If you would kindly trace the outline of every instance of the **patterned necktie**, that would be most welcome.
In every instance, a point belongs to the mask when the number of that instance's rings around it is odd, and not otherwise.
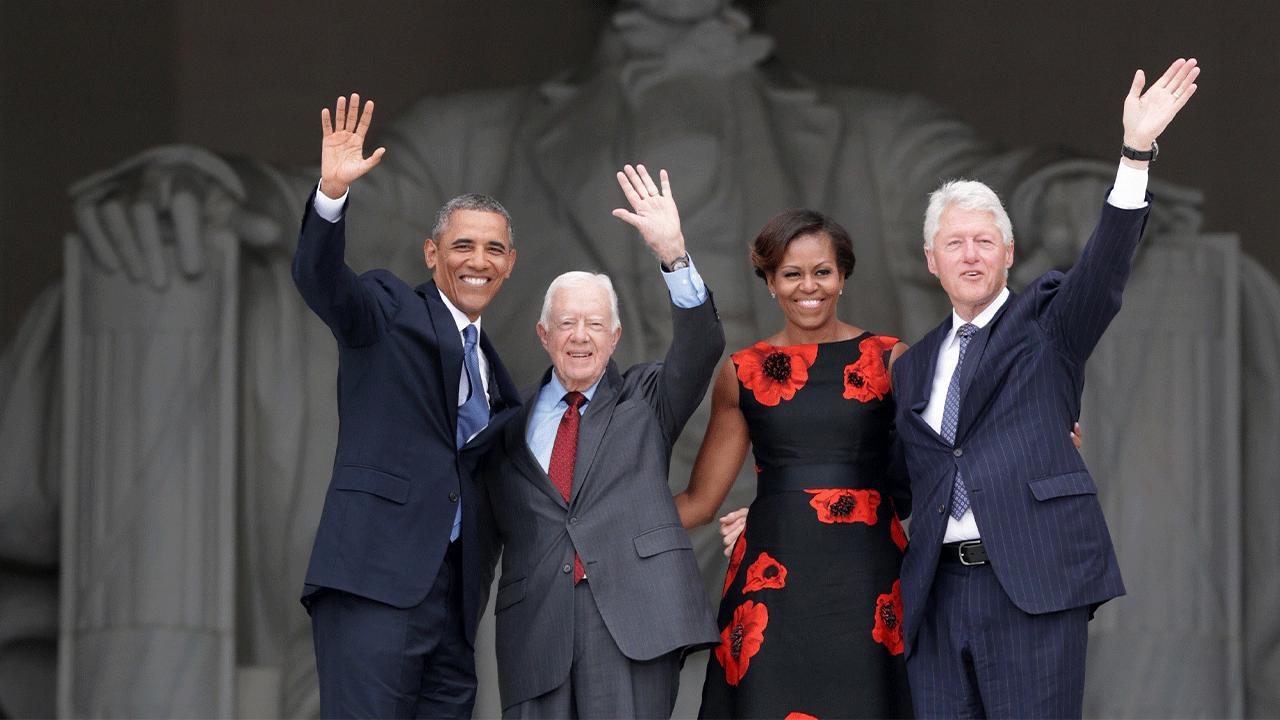
[[[563,399],[569,405],[561,419],[557,432],[548,469],[548,474],[566,501],[569,503],[575,462],[580,416],[579,408],[587,401],[582,393],[573,391],[566,393]],[[576,585],[585,575],[584,567],[575,553],[574,568],[574,581]]]
[[[960,339],[959,356],[948,386],[941,426],[940,436],[947,442],[954,445],[955,436],[957,428],[960,400],[960,383],[961,371],[969,339],[979,329],[971,323],[966,323],[957,330],[957,335]],[[951,494],[951,516],[958,521],[970,507],[968,493],[959,470],[957,470]]]
[[[458,407],[458,418],[456,436],[457,447],[461,448],[474,435],[487,425],[489,418],[489,407],[481,379],[477,346],[478,334],[474,324],[469,324],[463,329],[464,341],[464,362],[471,392],[465,402]]]
[[[480,373],[477,346],[478,333],[474,324],[469,324],[463,329],[464,347],[464,363],[471,395],[458,408],[458,414],[455,439],[457,448],[461,449],[471,437],[485,427],[489,418],[489,408]],[[450,537],[451,542],[459,538],[461,522],[461,503],[458,504]]]

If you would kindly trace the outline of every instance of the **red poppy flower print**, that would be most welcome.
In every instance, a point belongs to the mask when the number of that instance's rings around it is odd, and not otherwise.
[[[873,640],[882,644],[894,655],[902,654],[904,649],[902,625],[902,602],[900,590],[900,581],[895,581],[890,593],[879,595],[876,606],[875,623],[872,633]]]
[[[877,521],[877,509],[880,503],[879,491],[859,489],[835,488],[831,489],[808,489],[804,491],[814,495],[809,504],[817,511],[819,521],[830,524],[862,522],[868,525],[874,525]]]
[[[782,564],[763,551],[755,562],[748,568],[743,593],[752,592],[767,588],[779,589],[784,587],[787,570]]]
[[[897,338],[886,336],[870,336],[859,342],[860,358],[854,363],[846,366],[844,372],[844,398],[865,402],[881,399],[891,391],[891,382],[884,360],[884,353],[898,342]]]
[[[908,540],[903,527],[895,512],[892,518],[890,528],[891,537],[900,550],[905,552],[907,546]]]
[[[726,683],[736,687],[748,669],[750,658],[757,653],[763,641],[763,632],[768,623],[768,611],[764,604],[747,601],[735,609],[731,620],[721,633],[722,641],[721,645],[716,647],[715,653],[718,660],[726,670]]]
[[[726,595],[734,579],[745,554],[746,545],[745,528],[735,543],[726,576],[724,587],[722,594],[722,598]]]
[[[793,711],[786,716],[784,720],[819,720],[816,717],[800,712]]]
[[[737,367],[737,376],[743,386],[752,391],[757,401],[766,406],[777,406],[781,400],[790,400],[808,380],[808,370],[815,362],[818,346],[814,344],[783,347],[776,347],[760,341],[751,347],[733,354],[732,359]]]

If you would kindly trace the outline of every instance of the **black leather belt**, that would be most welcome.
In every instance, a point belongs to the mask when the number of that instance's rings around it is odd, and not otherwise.
[[[940,562],[959,564],[969,566],[983,565],[989,562],[987,553],[981,540],[961,541],[963,542],[944,543],[941,547]]]

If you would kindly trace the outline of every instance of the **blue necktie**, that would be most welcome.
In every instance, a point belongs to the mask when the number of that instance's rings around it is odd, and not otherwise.
[[[473,436],[485,427],[489,419],[489,407],[480,374],[477,344],[478,334],[474,324],[469,324],[463,329],[464,347],[464,362],[469,383],[470,395],[458,408],[456,444],[459,449]],[[461,515],[461,504],[459,503],[450,537],[451,541],[456,540],[460,533]]]
[[[957,428],[960,400],[960,385],[961,371],[969,339],[979,329],[971,323],[966,323],[957,330],[957,335],[960,339],[959,356],[952,376],[949,383],[941,425],[940,435],[947,442],[954,445],[955,436]],[[957,470],[952,489],[950,515],[958,521],[970,507],[968,493],[959,470]]]

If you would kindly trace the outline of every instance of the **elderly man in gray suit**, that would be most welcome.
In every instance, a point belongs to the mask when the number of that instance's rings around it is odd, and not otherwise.
[[[666,480],[672,446],[705,393],[726,343],[712,300],[687,254],[666,172],[662,170],[660,191],[642,165],[617,176],[634,211],[614,210],[614,215],[638,228],[661,262],[672,301],[673,341],[663,361],[637,364],[622,374],[610,359],[621,332],[616,297],[608,276],[574,271],[557,277],[548,289],[537,331],[553,363],[538,385],[525,392],[525,408],[508,426],[480,466],[491,504],[495,546],[503,545],[502,573],[495,600],[497,662],[504,717],[670,717],[677,696],[681,655],[688,649],[719,642],[719,635],[688,535],[683,529]]]

